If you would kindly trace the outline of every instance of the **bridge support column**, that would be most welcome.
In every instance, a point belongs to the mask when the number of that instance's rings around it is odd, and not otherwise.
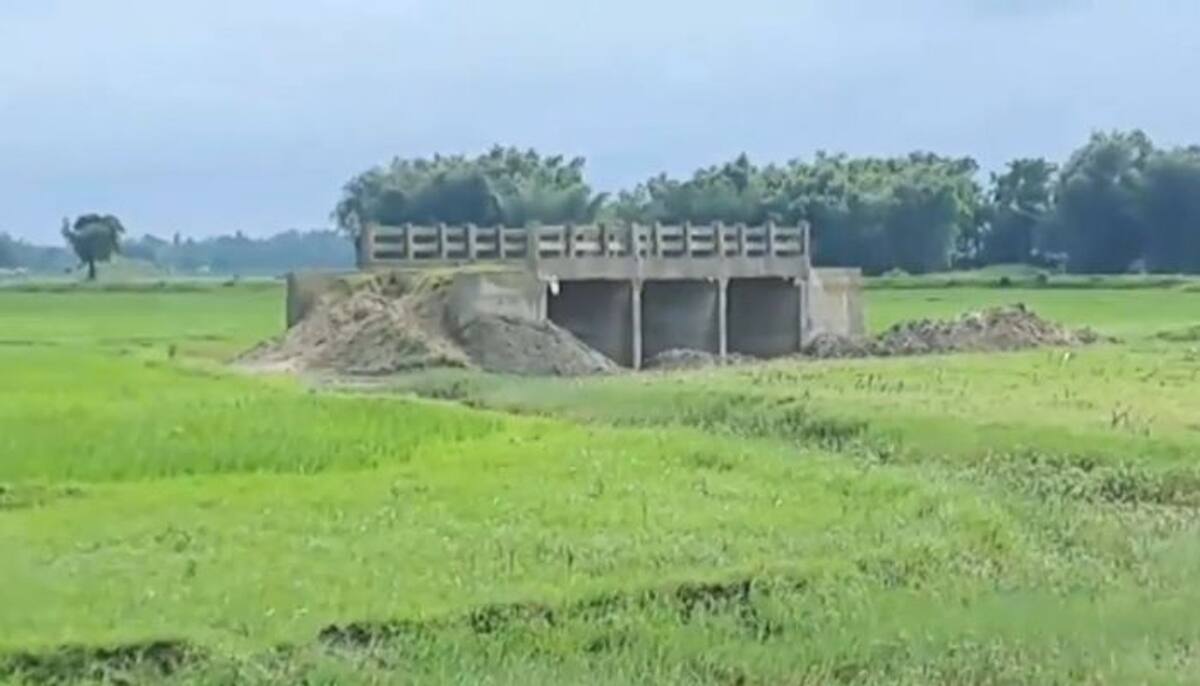
[[[631,366],[634,370],[640,369],[643,361],[642,303],[642,284],[640,280],[635,280],[631,282],[630,297],[630,342],[632,355]]]
[[[810,295],[809,287],[806,279],[796,279],[796,287],[798,291],[799,306],[798,319],[798,340],[801,346],[805,345],[809,341],[812,326],[811,321],[812,312],[809,301]]]
[[[728,323],[728,280],[724,278],[717,279],[717,287],[718,303],[717,301],[718,353],[719,357],[723,360],[728,356],[728,342],[729,338]]]

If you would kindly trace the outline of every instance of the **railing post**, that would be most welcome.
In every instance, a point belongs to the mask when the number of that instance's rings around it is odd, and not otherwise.
[[[360,269],[364,269],[370,266],[374,259],[375,229],[373,224],[368,223],[361,226],[359,238],[358,265]]]
[[[573,259],[576,255],[576,247],[577,237],[575,225],[569,222],[564,228],[564,239],[565,257]]]
[[[765,245],[765,255],[772,258],[775,254],[776,248],[776,227],[774,222],[769,221],[766,226]]]
[[[739,223],[736,225],[737,255],[739,257],[745,257],[747,254],[747,238],[746,233],[747,229],[745,223]]]
[[[719,221],[714,223],[714,246],[718,257],[722,259],[726,258],[727,248],[724,224]]]
[[[447,236],[447,225],[444,223],[438,223],[436,229],[436,233],[438,248],[438,254],[440,259],[444,261],[448,259],[449,251]]]
[[[540,258],[540,227],[536,226],[530,226],[525,229],[524,233],[526,245],[526,260],[532,272],[538,274],[538,265]]]
[[[404,245],[404,256],[410,261],[415,260],[415,241],[412,223],[406,223],[402,226]]]
[[[663,256],[662,243],[662,226],[661,222],[655,221],[652,226],[652,233],[651,237],[652,247],[652,253],[654,257],[659,258]]]
[[[682,251],[685,259],[690,259],[692,256],[692,227],[690,221],[684,221],[682,228]]]
[[[496,249],[497,258],[500,260],[506,259],[506,245],[505,247],[506,237],[505,229],[502,225],[498,225],[494,230],[495,231]]]
[[[611,253],[611,247],[609,243],[609,234],[607,225],[601,222],[598,226],[598,238],[600,245],[600,255],[603,257],[608,257]]]
[[[466,232],[466,239],[467,259],[471,262],[477,261],[477,233],[476,226],[472,223],[468,223],[465,228]]]

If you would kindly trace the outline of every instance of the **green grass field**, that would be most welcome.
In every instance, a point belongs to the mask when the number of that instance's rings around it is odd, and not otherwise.
[[[874,329],[908,318],[949,315],[986,304],[1022,301],[1047,316],[1119,336],[1123,341],[1080,350],[827,362],[782,361],[740,368],[582,380],[519,379],[434,371],[365,389],[311,388],[294,379],[239,376],[222,362],[280,328],[283,292],[269,284],[179,290],[0,292],[0,682],[235,683],[696,683],[729,684],[1194,683],[1200,671],[1200,460],[1200,293],[1184,288],[1091,289],[901,288],[870,290],[869,311]]]

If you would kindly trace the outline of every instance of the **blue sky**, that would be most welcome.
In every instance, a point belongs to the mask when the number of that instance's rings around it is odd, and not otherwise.
[[[654,0],[468,2],[460,0],[0,0],[0,230],[43,242],[56,241],[60,217],[95,210],[118,214],[133,232],[208,234],[238,230],[258,235],[294,227],[322,227],[345,179],[378,161],[435,152],[476,152],[496,142],[587,156],[590,177],[602,188],[629,185],[659,171],[683,173],[745,151],[760,161],[805,157],[820,149],[861,154],[895,154],[917,149],[976,156],[988,169],[1019,155],[1065,156],[1095,129],[1142,127],[1163,145],[1200,142],[1200,38],[1200,3],[1190,0],[743,0],[736,2]]]

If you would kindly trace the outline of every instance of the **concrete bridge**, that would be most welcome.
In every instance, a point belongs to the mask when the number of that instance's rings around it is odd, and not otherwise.
[[[722,357],[734,353],[766,358],[794,353],[813,335],[823,332],[851,335],[862,333],[863,318],[857,270],[813,269],[808,227],[721,225],[600,225],[523,228],[463,226],[365,226],[359,237],[359,268],[367,272],[427,267],[484,264],[511,267],[505,270],[465,270],[455,278],[453,316],[468,319],[478,312],[551,320],[620,364],[634,368],[663,351],[680,348],[705,351]]]

